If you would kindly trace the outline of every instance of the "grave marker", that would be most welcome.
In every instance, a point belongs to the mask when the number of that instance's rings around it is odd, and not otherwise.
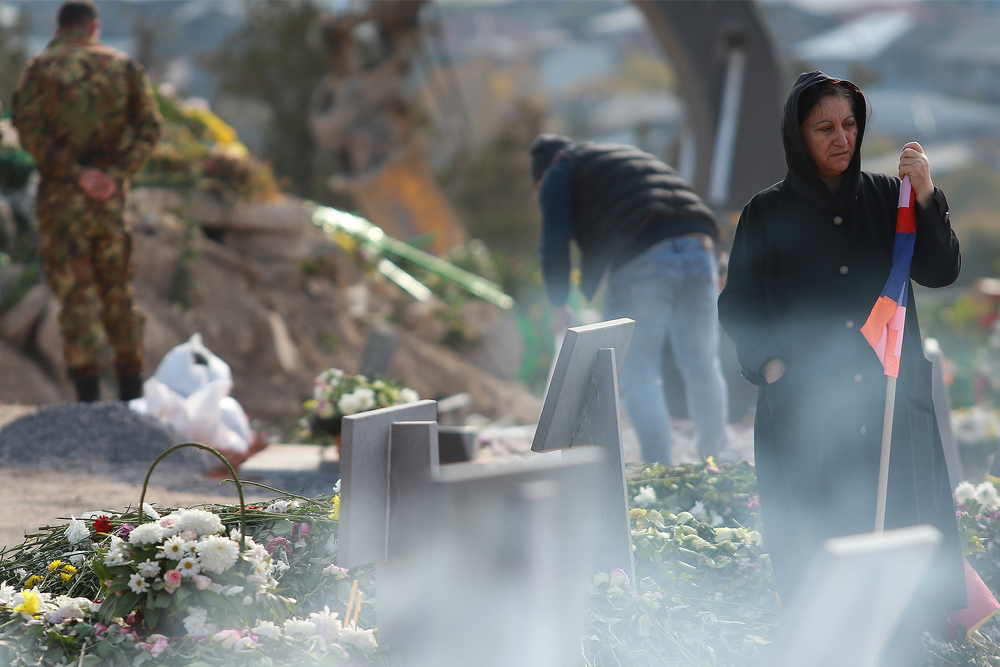
[[[922,582],[941,541],[941,533],[931,526],[925,525],[887,531],[882,534],[869,533],[828,539],[814,557],[803,578],[804,584],[797,593],[784,617],[784,624],[773,646],[769,667],[875,667],[915,592]]]
[[[952,489],[956,488],[965,478],[963,466],[958,452],[956,440],[951,426],[951,403],[944,377],[943,355],[936,339],[929,338],[924,341],[925,356],[932,364],[932,402],[939,429],[949,475],[949,479]],[[994,460],[994,468],[1000,473],[1000,461]],[[992,470],[990,474],[997,475]]]
[[[376,326],[369,333],[363,353],[362,359],[358,373],[372,379],[383,379],[387,377],[391,369],[399,341],[398,336],[391,331]]]
[[[568,329],[555,364],[532,445],[532,450],[538,452],[562,450],[583,445],[596,445],[604,450],[605,456],[594,491],[599,499],[596,520],[601,540],[597,557],[597,566],[602,572],[621,567],[631,580],[635,580],[628,501],[622,444],[617,374],[624,360],[635,324],[630,318],[616,320]]]
[[[604,453],[595,447],[578,447],[557,458],[539,457],[513,464],[486,465],[461,463],[440,467],[426,503],[418,503],[421,543],[402,557],[380,564],[379,578],[386,568],[392,571],[394,602],[391,643],[405,654],[407,667],[574,667],[580,663],[580,639],[585,617],[586,585],[595,571],[593,549],[599,537],[592,516],[601,500],[593,493]],[[382,583],[379,579],[380,625],[382,620]]]
[[[350,567],[382,561],[386,558],[389,508],[389,479],[390,429],[393,422],[410,421],[436,421],[436,402],[429,400],[423,401],[345,416],[342,421],[341,462],[341,503],[338,540],[338,566]]]

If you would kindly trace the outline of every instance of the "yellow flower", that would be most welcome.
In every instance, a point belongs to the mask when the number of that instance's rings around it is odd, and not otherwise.
[[[61,568],[63,572],[66,572],[71,574],[75,574],[77,571],[76,567],[72,565],[68,564],[63,564],[62,568]]]
[[[635,520],[638,528],[641,528],[643,519],[646,517],[647,511],[646,509],[638,508],[634,508],[630,510],[630,519]]]
[[[38,575],[32,575],[25,581],[25,585],[29,588],[33,587],[42,580],[42,577]]]
[[[336,521],[339,521],[340,495],[336,495],[338,496],[333,496],[331,500],[333,507],[329,514],[330,518]]]
[[[708,467],[715,467],[716,463],[714,461],[714,456],[710,456],[706,458],[706,463]]]
[[[25,589],[22,594],[24,601],[13,608],[13,612],[23,612],[30,615],[38,614],[39,608],[39,599],[37,594],[29,590]]]
[[[48,566],[48,570],[51,572],[57,568],[62,564],[62,560],[53,560]]]
[[[65,572],[60,572],[60,578],[61,578],[63,582],[69,582],[72,578],[73,574]]]

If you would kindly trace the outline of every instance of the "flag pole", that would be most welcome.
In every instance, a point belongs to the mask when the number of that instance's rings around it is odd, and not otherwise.
[[[895,398],[897,378],[890,375],[887,379],[886,397],[881,448],[875,528],[875,534],[881,534],[884,530],[885,510],[886,506],[890,452]]]

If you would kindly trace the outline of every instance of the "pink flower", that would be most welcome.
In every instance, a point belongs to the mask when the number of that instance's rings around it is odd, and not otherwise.
[[[617,587],[623,584],[629,587],[630,581],[628,576],[621,568],[613,568],[610,573],[610,581],[609,583],[610,587]]]
[[[170,569],[165,572],[163,576],[164,588],[168,593],[172,593],[181,585],[182,573],[176,569]]]
[[[108,626],[98,622],[94,624],[94,631],[95,635],[99,636],[104,634],[108,628]]]
[[[716,475],[721,473],[719,472],[721,472],[719,468],[715,466],[710,466],[706,467],[706,472]]]
[[[212,636],[213,641],[219,642],[224,649],[231,650],[233,649],[239,639],[241,639],[241,633],[234,629],[229,629],[218,632]]]
[[[192,578],[198,590],[205,590],[212,584],[212,580],[207,576],[199,574],[195,574]]]
[[[191,529],[187,529],[180,532],[179,535],[183,540],[188,541],[194,541],[198,539],[198,534],[195,530]]]
[[[749,503],[748,504],[748,508],[751,509],[755,509],[759,508],[760,504],[759,498],[755,498]]]
[[[322,572],[326,575],[334,575],[337,580],[345,579],[348,575],[348,569],[346,568],[340,567],[334,564],[331,564],[323,568]]]

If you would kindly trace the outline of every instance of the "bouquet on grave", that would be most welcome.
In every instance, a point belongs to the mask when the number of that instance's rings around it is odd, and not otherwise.
[[[95,547],[93,569],[101,584],[103,601],[97,614],[99,622],[110,625],[114,619],[134,614],[145,628],[179,632],[181,623],[188,635],[209,636],[219,628],[251,626],[257,620],[283,620],[295,609],[295,601],[278,594],[278,582],[273,578],[271,554],[247,535],[242,545],[238,530],[226,535],[223,523],[216,513],[198,509],[181,509],[161,518],[153,513],[153,521],[136,526],[127,533],[127,539],[112,534],[106,546]]]
[[[297,424],[294,439],[300,442],[319,444],[333,444],[340,432],[342,417],[360,412],[414,402],[420,399],[416,391],[388,380],[370,380],[362,374],[349,374],[335,367],[319,373],[315,380],[313,396],[302,405],[307,414]]]

